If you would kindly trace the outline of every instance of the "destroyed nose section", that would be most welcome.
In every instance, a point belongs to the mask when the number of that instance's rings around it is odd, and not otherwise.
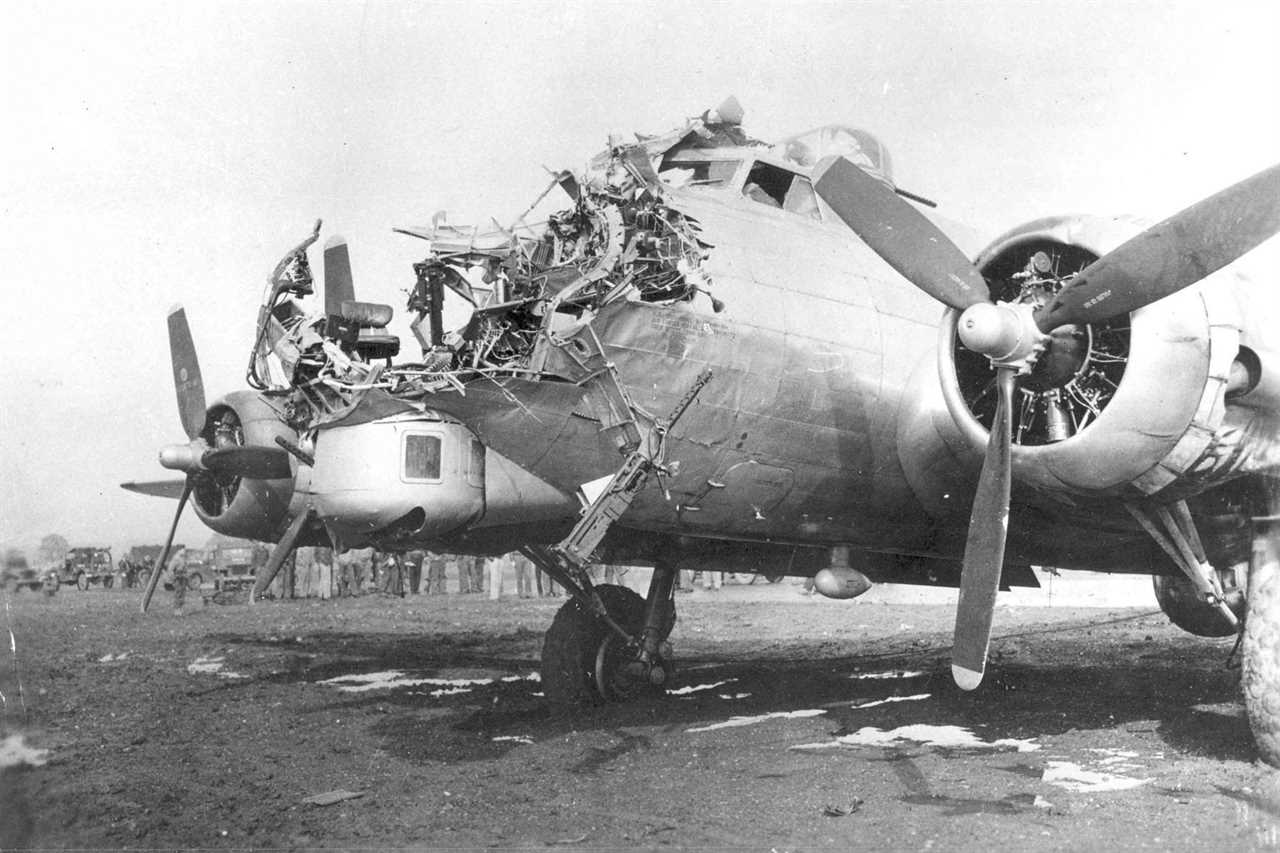
[[[312,506],[329,531],[342,543],[352,546],[430,541],[458,530],[479,518],[485,510],[485,448],[463,425],[433,416],[414,415],[346,426],[335,426],[320,430],[315,447],[315,464],[311,480]]]

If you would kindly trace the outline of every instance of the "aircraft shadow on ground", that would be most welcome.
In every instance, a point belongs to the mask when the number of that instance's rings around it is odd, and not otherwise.
[[[281,639],[249,635],[221,635],[219,642],[279,652],[287,666],[254,680],[290,685],[309,685],[332,694],[309,694],[300,711],[367,712],[374,732],[385,739],[388,750],[414,760],[462,761],[494,758],[521,744],[519,739],[546,740],[574,732],[618,732],[636,727],[656,727],[673,732],[747,716],[822,708],[833,737],[870,726],[887,729],[918,723],[968,727],[985,740],[1050,737],[1077,731],[1153,732],[1173,750],[1217,760],[1251,761],[1254,757],[1247,721],[1239,709],[1238,670],[1227,669],[1221,645],[1110,644],[1083,637],[1059,637],[1019,659],[993,662],[983,687],[972,693],[961,693],[951,682],[946,648],[937,646],[861,656],[750,660],[737,653],[721,656],[714,651],[684,662],[670,686],[686,692],[624,703],[565,709],[549,704],[530,675],[538,668],[539,633],[522,629],[500,634],[366,634],[321,631],[303,638]],[[434,683],[349,692],[318,682],[397,670],[411,678],[449,681],[468,669],[496,676],[456,688]],[[929,698],[858,707],[871,702],[923,694]],[[869,672],[917,674],[895,678],[855,678]]]

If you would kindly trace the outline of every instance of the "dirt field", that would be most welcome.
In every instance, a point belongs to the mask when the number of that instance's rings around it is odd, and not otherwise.
[[[448,596],[208,605],[175,615],[166,596],[146,618],[136,612],[136,592],[65,589],[54,598],[5,592],[5,619],[13,641],[0,674],[3,703],[0,840],[2,848],[601,848],[989,850],[1251,850],[1280,848],[1280,775],[1256,764],[1235,671],[1224,667],[1231,644],[1185,636],[1152,609],[1001,607],[996,616],[995,662],[981,691],[964,696],[951,687],[947,659],[953,606],[821,601],[786,583],[680,595],[674,640],[681,669],[665,700],[558,715],[541,699],[536,675],[541,636],[560,601]],[[324,806],[306,800],[336,791],[360,795]]]

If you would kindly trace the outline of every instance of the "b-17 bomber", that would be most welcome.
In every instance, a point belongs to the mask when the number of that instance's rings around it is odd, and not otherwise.
[[[1280,767],[1280,445],[1280,300],[1272,283],[1235,262],[1280,231],[1280,167],[1272,167],[1155,224],[1113,216],[1047,215],[987,240],[939,214],[933,202],[895,183],[892,157],[881,139],[859,128],[831,124],[772,143],[750,137],[734,98],[667,133],[611,143],[581,171],[554,173],[543,195],[510,224],[467,228],[439,214],[429,224],[395,229],[426,246],[404,306],[415,341],[408,345],[389,331],[394,307],[358,300],[346,243],[334,235],[323,244],[320,296],[310,260],[321,223],[269,275],[248,357],[247,388],[207,402],[185,311],[175,308],[168,321],[179,414],[187,440],[161,450],[161,464],[182,479],[126,483],[125,488],[179,499],[173,527],[188,503],[213,531],[276,544],[254,587],[259,596],[291,552],[302,545],[494,555],[519,550],[573,593],[545,634],[540,677],[548,702],[630,701],[662,693],[671,673],[676,573],[690,569],[807,576],[822,595],[851,599],[878,582],[958,587],[952,671],[959,689],[978,690],[986,669],[997,590],[1036,582],[1030,566],[1152,575],[1159,605],[1178,626],[1201,636],[1241,636],[1245,702],[1261,758]],[[653,566],[647,595],[591,580],[596,562]]]

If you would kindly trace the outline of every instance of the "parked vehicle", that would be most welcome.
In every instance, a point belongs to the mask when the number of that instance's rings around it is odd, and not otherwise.
[[[43,579],[38,571],[30,565],[26,557],[19,553],[7,553],[4,558],[3,565],[0,569],[0,587],[16,592],[25,588],[34,591],[40,589],[43,584]]]
[[[81,591],[87,590],[91,584],[99,583],[105,588],[110,588],[114,582],[114,563],[110,547],[97,547],[90,546],[70,548],[62,565],[58,570],[60,584],[74,583]]]
[[[247,587],[253,584],[257,570],[266,563],[270,553],[268,548],[259,544],[242,540],[219,544],[208,551],[207,563],[212,570],[215,589],[220,590]]]

